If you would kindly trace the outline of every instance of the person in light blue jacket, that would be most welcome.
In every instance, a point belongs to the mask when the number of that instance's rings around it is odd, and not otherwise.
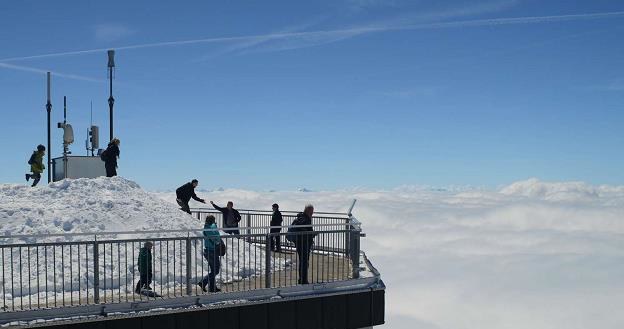
[[[216,249],[221,242],[221,238],[215,222],[215,218],[212,214],[206,217],[203,234],[204,238],[204,249],[203,256],[208,262],[210,273],[203,277],[202,281],[198,283],[203,292],[207,292],[206,287],[207,285],[210,292],[217,292],[222,291],[216,287],[215,278],[217,274],[219,274],[221,265],[220,261],[220,257]]]

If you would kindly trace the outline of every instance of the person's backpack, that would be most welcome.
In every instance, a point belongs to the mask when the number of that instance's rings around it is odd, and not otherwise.
[[[108,149],[107,149],[102,152],[101,151],[100,157],[102,161],[106,162],[108,159]]]
[[[35,153],[33,153],[28,161],[29,166],[30,165],[34,164],[36,160],[35,159]]]
[[[227,250],[227,246],[224,241],[222,241],[217,245],[216,244],[215,248],[219,256],[223,256],[225,255]]]
[[[295,227],[299,224],[298,219],[297,217],[291,224],[288,228],[286,235],[286,240],[293,243],[296,243],[297,237],[297,233],[299,230],[299,228]]]

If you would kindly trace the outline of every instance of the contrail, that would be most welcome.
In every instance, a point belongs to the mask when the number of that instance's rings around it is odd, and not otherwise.
[[[370,33],[390,31],[405,30],[442,29],[450,28],[530,24],[571,21],[578,20],[591,20],[609,18],[624,17],[624,11],[602,13],[549,16],[535,16],[511,18],[502,18],[469,20],[411,25],[392,25],[361,27],[343,29],[312,31],[278,33],[230,37],[205,38],[197,39],[140,44],[117,47],[102,48],[26,56],[1,59],[0,62],[18,61],[24,60],[87,54],[104,52],[109,49],[126,50],[160,47],[188,45],[208,43],[222,43],[242,41],[263,41],[279,39],[300,38],[316,38],[317,42],[320,37],[334,38],[342,36],[349,37]]]
[[[101,80],[83,76],[71,74],[67,74],[54,71],[45,70],[36,68],[21,66],[5,63],[0,62],[0,68],[6,68],[15,70],[36,73],[45,74],[50,71],[54,76],[66,78],[70,79],[86,81],[93,82],[106,82],[106,80]]]

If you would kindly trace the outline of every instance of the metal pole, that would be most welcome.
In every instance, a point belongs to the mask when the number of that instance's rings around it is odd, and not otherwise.
[[[93,281],[94,297],[94,302],[95,304],[99,304],[100,300],[99,295],[99,249],[98,247],[97,236],[93,244],[93,269],[94,277]]]
[[[66,144],[64,139],[63,144],[64,148],[63,149],[63,161],[64,179],[68,178],[67,172],[68,168],[68,160],[67,156],[68,150],[68,144]],[[66,122],[66,117],[67,107],[66,96],[64,96],[64,118],[63,123],[65,126]],[[65,132],[65,127],[64,130]]]
[[[191,241],[190,237],[187,236],[186,241],[186,294],[190,296],[192,293],[192,287],[191,283],[192,269],[191,267],[192,259],[191,255],[192,251]]]
[[[265,240],[266,241],[265,248],[265,288],[271,288],[271,245],[270,241],[271,237],[271,233],[267,233]]]
[[[48,172],[48,183],[50,183],[52,179],[51,172],[52,167],[51,162],[51,112],[52,108],[50,96],[50,89],[51,73],[47,71],[47,101],[46,105],[47,115],[47,140]]]
[[[113,119],[113,113],[114,99],[112,93],[113,68],[115,67],[114,59],[114,55],[115,51],[113,50],[108,50],[108,57],[109,79],[109,97],[108,101],[109,105],[109,110],[110,132],[110,142],[114,138]]]
[[[110,130],[110,140],[111,142],[114,137],[113,120],[113,113],[114,99],[112,93],[112,83],[113,67],[109,67],[109,71],[110,91],[110,95],[108,100],[109,106],[109,110]]]

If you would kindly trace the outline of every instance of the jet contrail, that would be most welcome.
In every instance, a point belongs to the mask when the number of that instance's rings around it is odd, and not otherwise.
[[[197,39],[140,44],[117,47],[102,48],[54,53],[0,59],[0,62],[5,62],[66,56],[105,52],[109,49],[123,50],[186,45],[209,43],[221,43],[241,41],[264,41],[277,39],[300,38],[317,38],[322,37],[335,38],[341,36],[350,37],[370,33],[389,31],[406,30],[443,29],[447,28],[493,26],[558,22],[578,20],[591,20],[607,18],[624,17],[624,11],[602,13],[549,16],[535,16],[511,18],[501,18],[469,20],[411,25],[392,25],[361,27],[343,29],[312,31],[278,33],[230,37],[205,38]]]
[[[86,81],[93,82],[106,82],[106,80],[102,80],[78,75],[62,73],[54,71],[40,69],[36,68],[21,66],[5,63],[0,62],[0,68],[5,68],[10,69],[27,72],[45,74],[50,71],[54,76],[66,78],[70,79]]]

